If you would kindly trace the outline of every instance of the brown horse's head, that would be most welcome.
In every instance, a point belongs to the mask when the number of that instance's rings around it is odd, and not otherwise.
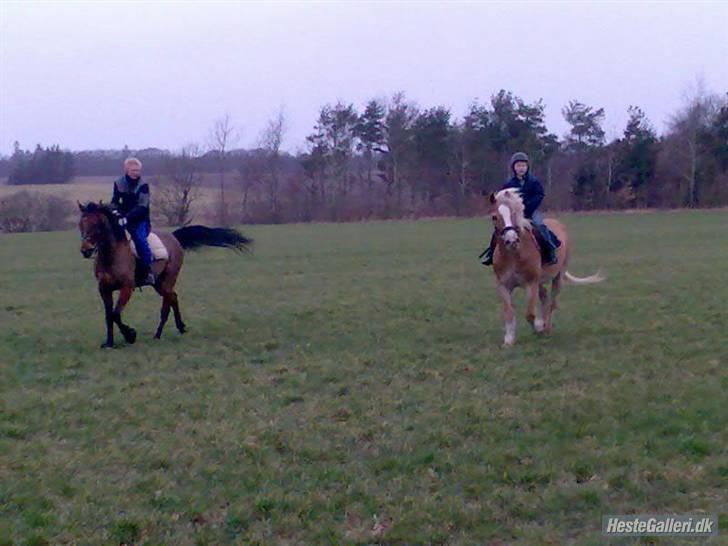
[[[91,202],[85,205],[78,203],[81,214],[78,227],[81,235],[81,244],[80,251],[84,258],[90,258],[95,254],[99,247],[113,237],[120,240],[124,238],[123,229],[119,228],[117,223],[113,219],[113,215],[110,208],[102,203],[97,203]]]

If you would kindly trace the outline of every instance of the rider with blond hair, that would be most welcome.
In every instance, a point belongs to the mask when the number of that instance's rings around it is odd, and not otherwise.
[[[135,245],[142,267],[138,275],[143,284],[155,285],[156,279],[151,270],[153,258],[147,239],[151,230],[150,211],[150,197],[149,186],[141,177],[142,162],[134,157],[129,157],[124,162],[124,175],[114,181],[112,201],[119,225],[125,228],[129,233]]]

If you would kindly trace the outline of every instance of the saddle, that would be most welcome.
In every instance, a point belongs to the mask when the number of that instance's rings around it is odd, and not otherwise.
[[[147,236],[147,242],[149,246],[154,260],[165,260],[169,259],[169,254],[161,239],[157,234],[152,232]],[[126,231],[126,236],[133,254],[138,260],[139,256],[130,234]]]

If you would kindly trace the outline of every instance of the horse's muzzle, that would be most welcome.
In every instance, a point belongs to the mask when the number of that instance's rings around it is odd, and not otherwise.
[[[518,247],[520,240],[518,233],[514,230],[503,231],[502,238],[503,242],[508,249],[514,249]]]

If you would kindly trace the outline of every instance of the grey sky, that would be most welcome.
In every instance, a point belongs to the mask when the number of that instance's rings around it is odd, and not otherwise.
[[[547,106],[549,128],[562,136],[566,128],[559,110],[572,97],[607,110],[607,136],[621,132],[629,104],[641,105],[659,131],[680,102],[685,89],[701,76],[711,92],[728,91],[728,3],[580,3],[292,2],[266,3],[215,2],[32,2],[12,3],[0,0],[0,153],[9,153],[16,138],[26,148],[39,143],[78,149],[158,146],[175,149],[191,141],[205,141],[213,120],[227,111],[241,131],[240,146],[252,146],[267,120],[284,104],[289,126],[285,147],[293,151],[303,147],[321,105],[341,99],[360,105],[371,97],[386,97],[401,89],[422,106],[446,105],[459,118],[475,98],[485,101],[502,87],[530,101],[542,97]]]

